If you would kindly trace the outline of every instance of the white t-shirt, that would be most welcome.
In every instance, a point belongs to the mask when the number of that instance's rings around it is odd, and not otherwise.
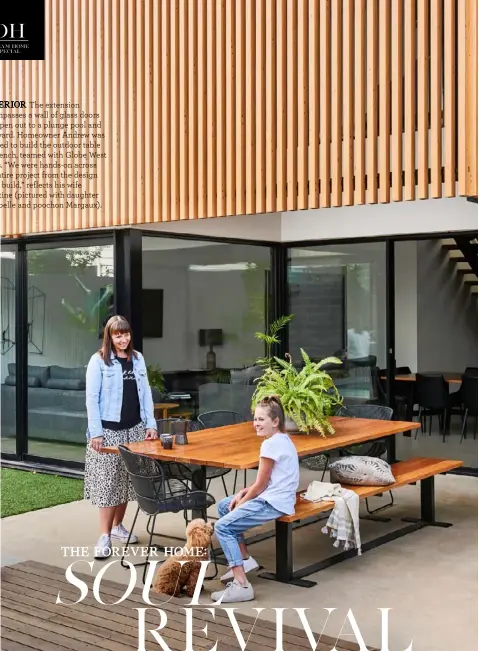
[[[295,510],[296,494],[299,484],[299,463],[297,451],[289,436],[284,433],[277,433],[262,442],[259,456],[275,460],[273,466],[269,483],[266,488],[259,496],[280,512],[289,515],[294,514]]]

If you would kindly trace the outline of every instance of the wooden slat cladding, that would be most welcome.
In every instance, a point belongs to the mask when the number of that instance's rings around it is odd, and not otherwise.
[[[45,27],[45,61],[0,62],[0,98],[61,104],[78,103],[85,112],[100,114],[107,158],[98,162],[96,178],[82,180],[82,192],[98,193],[102,208],[7,208],[0,198],[1,231],[6,236],[45,232],[302,209],[477,194],[477,0],[47,0]],[[39,133],[27,118],[24,133]]]

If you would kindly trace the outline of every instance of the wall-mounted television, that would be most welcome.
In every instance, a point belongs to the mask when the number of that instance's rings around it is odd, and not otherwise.
[[[142,294],[142,320],[143,338],[161,338],[163,335],[163,289],[143,289]]]

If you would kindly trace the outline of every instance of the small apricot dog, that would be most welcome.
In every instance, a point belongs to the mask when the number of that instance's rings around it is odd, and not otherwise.
[[[189,597],[193,597],[201,566],[200,561],[208,559],[208,550],[213,533],[213,525],[201,519],[195,519],[190,522],[186,529],[186,544],[182,549],[180,554],[168,557],[158,568],[153,581],[152,588],[155,592],[176,597],[181,596],[183,590]],[[188,561],[182,565],[177,561]]]

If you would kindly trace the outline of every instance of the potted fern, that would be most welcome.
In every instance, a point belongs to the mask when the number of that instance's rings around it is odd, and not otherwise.
[[[305,351],[301,349],[304,366],[299,370],[293,365],[291,357],[288,353],[285,360],[274,357],[275,364],[266,368],[264,373],[257,381],[257,386],[252,399],[252,410],[259,401],[268,396],[275,395],[281,400],[286,416],[286,431],[293,433],[300,433],[309,434],[312,430],[323,436],[336,433],[329,419],[342,403],[342,399],[331,377],[322,367],[331,364],[341,364],[341,360],[335,357],[329,357],[317,362],[312,362]]]

